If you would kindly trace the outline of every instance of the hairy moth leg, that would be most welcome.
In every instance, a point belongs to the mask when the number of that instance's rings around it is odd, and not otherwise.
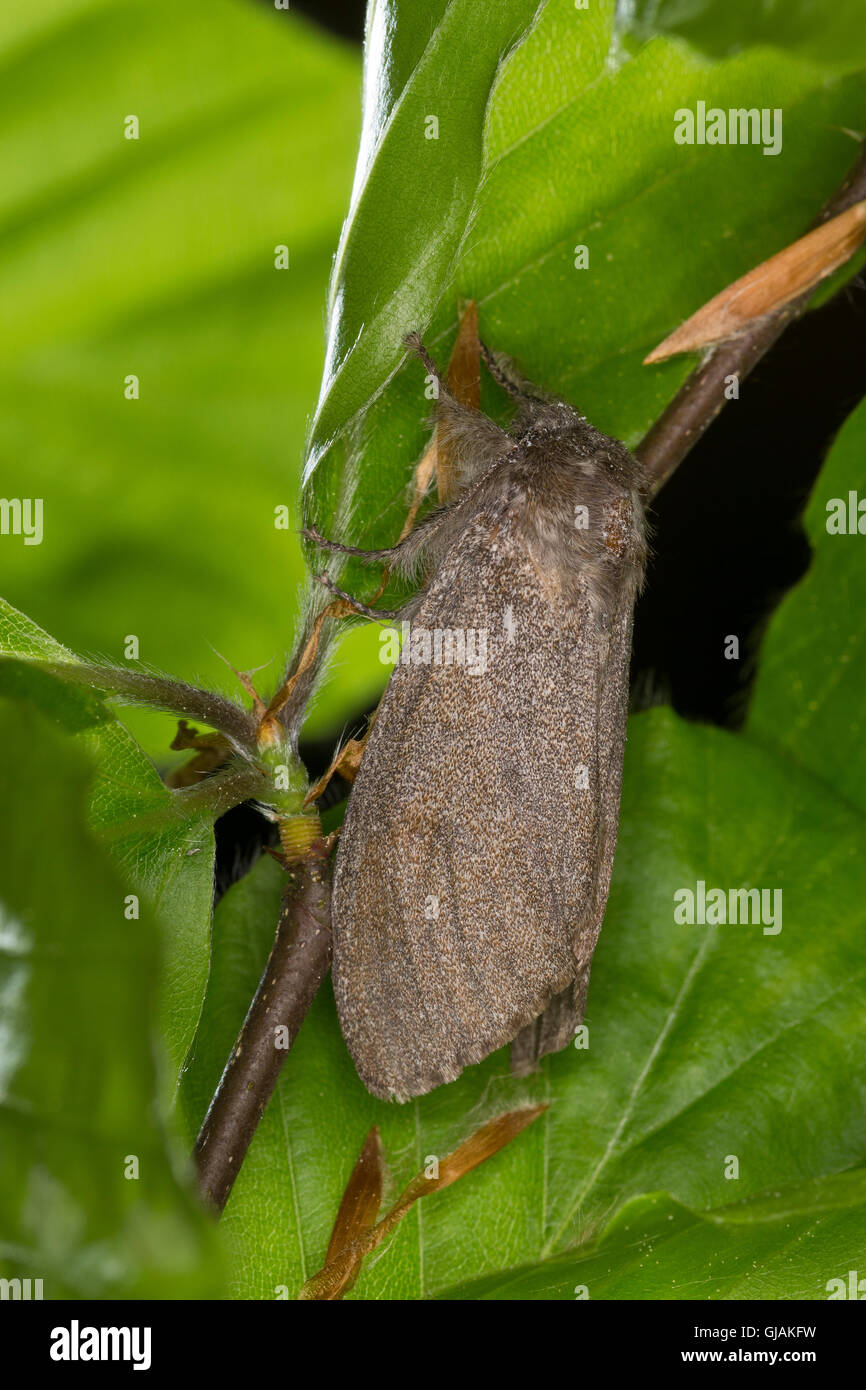
[[[491,351],[484,342],[479,342],[480,352],[490,374],[499,386],[515,399],[539,400],[538,390],[519,370],[514,362],[507,354]]]
[[[304,802],[305,807],[317,800],[324,792],[334,775],[339,775],[350,784],[355,781],[374,716],[370,717],[367,732],[360,738],[350,738],[339,749],[327,770],[308,792]]]

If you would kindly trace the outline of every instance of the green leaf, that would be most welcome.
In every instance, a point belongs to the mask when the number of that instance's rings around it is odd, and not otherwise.
[[[866,32],[862,23],[863,15],[859,0],[839,0],[830,8],[820,0],[763,0],[758,5],[752,0],[636,0],[631,4],[622,6],[620,13],[624,29],[631,29],[643,38],[661,32],[677,33],[708,53],[720,55],[738,51],[747,46],[760,45],[782,47],[832,72],[851,72],[866,65]]]
[[[866,496],[866,402],[850,418],[838,438],[818,482],[804,520],[814,550],[808,578],[784,601],[762,650],[761,675],[747,728],[753,737],[805,769],[861,810],[866,812],[866,759],[864,753],[862,693],[866,679],[866,600],[858,505]],[[847,533],[830,532],[840,508]]]
[[[176,1078],[194,1035],[209,969],[209,940],[213,887],[214,840],[211,819],[203,807],[194,807],[166,787],[153,764],[97,695],[47,674],[34,665],[9,658],[22,657],[74,663],[79,659],[5,602],[0,602],[0,692],[26,701],[59,728],[74,735],[98,761],[89,809],[90,824],[110,847],[126,883],[126,893],[141,895],[166,924],[163,960],[163,1036]]]
[[[157,1072],[154,1060],[154,1015],[158,984],[159,933],[147,908],[135,922],[124,918],[126,885],[94,838],[83,808],[92,776],[91,760],[27,703],[0,701],[0,740],[3,746],[0,824],[5,863],[0,910],[0,984],[4,1042],[0,1088],[0,1258],[5,1278],[42,1279],[44,1298],[219,1297],[223,1289],[221,1263],[212,1227],[193,1197],[176,1149],[156,1117]]]
[[[661,1193],[632,1199],[620,1210],[593,1251],[555,1259],[446,1291],[441,1297],[472,1300],[633,1299],[811,1300],[850,1296],[849,1262],[866,1237],[866,1168],[794,1187],[779,1195],[704,1212],[693,1212]]]
[[[290,1057],[223,1219],[232,1251],[236,1297],[273,1297],[277,1285],[295,1289],[321,1262],[342,1190],[370,1123],[379,1124],[398,1188],[433,1154],[443,1154],[485,1117],[526,1100],[551,1100],[549,1114],[496,1159],[411,1215],[379,1261],[364,1270],[353,1297],[406,1298],[440,1294],[467,1281],[554,1258],[576,1245],[592,1247],[622,1202],[664,1188],[678,1203],[703,1211],[838,1173],[862,1160],[866,1139],[862,1099],[866,1076],[860,1029],[866,1001],[860,905],[866,892],[862,818],[810,777],[741,737],[688,725],[661,710],[631,720],[614,884],[594,965],[588,1012],[589,1047],[549,1058],[536,1079],[513,1081],[505,1050],[450,1085],[404,1107],[384,1105],[365,1094],[343,1047],[330,1001],[319,998]],[[218,911],[212,983],[182,1101],[193,1134],[267,955],[280,878],[266,865],[231,891]],[[675,893],[700,881],[710,887],[782,889],[782,930],[760,925],[688,926],[674,922]],[[825,1269],[816,1254],[813,1281],[848,1270]],[[740,1162],[736,1183],[725,1176],[731,1154]],[[660,1278],[654,1296],[669,1296]]]
[[[481,174],[484,121],[490,92],[503,58],[525,33],[538,8],[538,0],[500,0],[479,25],[477,7],[469,0],[438,1],[434,8],[405,6],[397,0],[377,0],[371,8],[368,33],[364,124],[354,190],[331,287],[331,308],[325,377],[310,444],[313,460],[365,405],[397,366],[403,354],[402,336],[425,320],[465,236]]]

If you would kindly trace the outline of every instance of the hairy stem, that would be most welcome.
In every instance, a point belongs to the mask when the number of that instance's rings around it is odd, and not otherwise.
[[[172,714],[193,718],[225,734],[239,750],[250,751],[256,748],[257,722],[252,714],[222,695],[190,685],[167,676],[150,674],[129,669],[79,662],[61,663],[39,662],[40,667],[67,680]]]

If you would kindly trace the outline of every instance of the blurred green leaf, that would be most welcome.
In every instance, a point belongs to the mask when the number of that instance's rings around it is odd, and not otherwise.
[[[84,810],[92,774],[91,760],[26,703],[0,701],[0,740],[3,746],[0,830],[5,854],[0,912],[0,997],[3,1009],[0,1073],[0,1258],[5,1278],[42,1279],[44,1298],[161,1298],[220,1297],[223,1287],[221,1261],[211,1223],[199,1208],[181,1171],[182,1160],[157,1119],[154,1014],[158,983],[159,936],[148,909],[134,922],[123,916],[127,887],[93,837]]]
[[[320,382],[327,280],[348,199],[360,119],[358,54],[302,20],[244,0],[124,0],[55,0],[35,7],[7,7],[0,24],[0,442],[4,496],[43,497],[46,535],[39,547],[3,540],[3,593],[81,654],[120,660],[126,634],[138,635],[143,662],[200,685],[238,690],[212,645],[241,670],[269,664],[258,680],[274,689],[292,641],[303,575],[297,497],[306,428]],[[375,689],[368,665],[344,671],[319,697],[313,722],[328,728]],[[168,764],[172,729],[164,716],[131,709],[123,715],[148,752]],[[140,377],[140,399],[124,399],[128,374]],[[139,117],[139,140],[123,138],[128,114]],[[276,246],[289,246],[290,269],[275,269]],[[289,530],[274,528],[277,506],[289,508]]]
[[[34,666],[9,658],[38,657],[73,663],[78,658],[0,598],[0,692],[26,701],[59,729],[74,735],[98,761],[89,807],[90,824],[110,847],[130,893],[140,894],[166,923],[163,960],[162,1023],[164,1039],[176,1079],[195,1031],[208,974],[210,925],[213,891],[214,840],[211,819],[201,806],[192,810],[180,795],[166,787],[151,761],[96,694],[65,683]]]

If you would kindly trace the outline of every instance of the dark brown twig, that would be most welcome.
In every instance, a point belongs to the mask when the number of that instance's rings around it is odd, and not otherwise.
[[[314,843],[286,886],[274,944],[257,990],[210,1105],[194,1149],[202,1196],[218,1213],[222,1211],[253,1136],[273,1092],[279,1073],[316,993],[329,968],[331,956],[329,843],[321,838]]]
[[[758,320],[746,331],[713,349],[693,372],[638,446],[636,453],[650,475],[652,492],[656,493],[698,441],[726,403],[724,391],[727,377],[735,376],[741,382],[779,338],[791,321],[802,313],[812,294],[809,290],[774,313]],[[840,187],[824,206],[812,225],[817,226],[844,211],[866,197],[866,147],[865,143],[858,158]]]

